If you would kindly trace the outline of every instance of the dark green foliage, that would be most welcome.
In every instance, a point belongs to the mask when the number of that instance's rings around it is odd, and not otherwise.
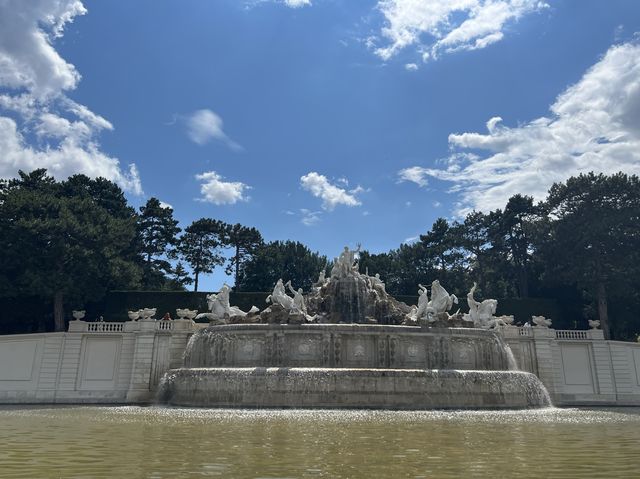
[[[213,272],[214,268],[224,263],[224,258],[221,254],[221,248],[224,244],[228,226],[221,221],[208,218],[202,218],[195,221],[189,226],[185,230],[179,241],[177,248],[177,254],[191,267],[194,277],[193,281],[194,285],[194,291],[198,290],[199,275],[203,273],[209,273]]]
[[[92,320],[103,315],[104,321],[128,321],[127,311],[141,309],[147,307],[153,307],[157,308],[156,318],[162,318],[167,311],[172,318],[176,319],[176,309],[181,308],[195,309],[201,312],[208,312],[206,296],[210,292],[164,291],[110,291],[102,300],[86,305],[87,315],[87,320]],[[265,299],[269,293],[238,293],[232,292],[230,296],[230,303],[247,311],[254,305],[262,309],[266,306]]]
[[[125,320],[127,308],[158,307],[158,316],[182,306],[206,311],[206,294],[184,292],[185,286],[193,282],[186,265],[193,273],[197,290],[199,278],[223,263],[222,248],[232,249],[226,272],[235,272],[236,290],[271,291],[277,279],[291,280],[294,286],[309,290],[322,268],[329,274],[332,263],[295,241],[276,241],[265,245],[257,229],[205,218],[193,222],[178,241],[179,229],[171,208],[163,208],[158,199],[150,198],[137,216],[116,184],[104,179],[76,175],[59,183],[39,169],[12,180],[0,180],[0,303],[13,315],[0,321],[0,332],[32,331],[63,327],[63,317],[68,318],[72,308],[87,306],[89,320],[99,316],[118,321]],[[513,314],[521,324],[537,313],[553,318],[555,328],[586,328],[586,320],[599,318],[608,337],[634,340],[640,329],[640,179],[620,173],[616,175],[581,175],[551,188],[547,201],[536,205],[530,197],[515,194],[502,209],[488,213],[472,212],[461,222],[449,222],[441,217],[413,244],[404,244],[387,253],[360,252],[359,271],[380,274],[388,292],[408,303],[415,303],[418,283],[426,285],[438,278],[446,289],[461,298],[460,309],[466,311],[465,295],[474,281],[479,282],[476,299],[499,298],[498,314]],[[233,293],[230,301],[245,310],[254,305],[264,307],[264,293]],[[145,292],[116,292],[102,299],[108,289],[151,289]],[[184,263],[170,263],[179,257]]]
[[[327,265],[327,258],[311,251],[304,245],[298,242],[288,241],[275,241],[262,246],[254,254],[242,267],[241,279],[238,290],[247,291],[271,291],[277,280],[281,278],[286,282],[290,280],[295,288],[303,288],[306,292],[310,289],[312,284],[316,281],[321,270],[325,269]]]
[[[226,269],[226,274],[234,274],[236,291],[242,281],[241,274],[243,264],[250,259],[254,252],[264,244],[263,238],[257,229],[237,224],[226,226],[224,241],[224,245],[232,249],[232,254],[229,259]]]
[[[187,270],[186,270],[181,262],[177,262],[175,266],[172,269],[170,278],[166,280],[169,285],[165,290],[175,291],[186,290],[186,286],[191,284],[195,281],[190,276]]]
[[[173,219],[173,210],[169,207],[162,207],[159,199],[151,197],[144,206],[140,207],[140,213],[138,217],[138,228],[139,250],[142,256],[143,272],[142,286],[146,289],[162,289],[166,274],[171,274],[171,263],[166,259],[174,256],[174,251],[172,247],[176,245],[178,241],[176,236],[180,231],[177,220]]]
[[[18,179],[9,181],[1,191],[0,212],[0,247],[4,254],[0,258],[0,294],[4,296],[37,295],[53,299],[56,331],[64,329],[62,310],[65,301],[81,305],[86,301],[104,295],[109,289],[132,286],[137,282],[140,272],[135,260],[135,253],[131,246],[136,236],[135,219],[132,210],[97,201],[89,191],[99,190],[104,186],[102,180],[90,180],[85,177],[75,177],[58,184],[41,169],[28,174],[21,172]],[[111,187],[111,198],[118,198],[118,192]],[[111,213],[117,210],[117,217]]]
[[[612,176],[589,174],[571,178],[564,184],[553,184],[545,205],[549,216],[542,241],[542,250],[547,280],[555,282],[574,283],[584,290],[588,298],[597,305],[598,316],[606,336],[615,331],[615,324],[610,324],[608,305],[610,300],[638,294],[638,277],[640,273],[640,179],[636,176],[630,176],[620,173]]]

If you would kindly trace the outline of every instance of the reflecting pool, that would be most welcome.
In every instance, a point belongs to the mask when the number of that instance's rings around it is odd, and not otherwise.
[[[287,478],[302,477],[357,478],[399,477],[422,478],[498,477],[513,478],[640,478],[640,408],[602,409],[544,409],[520,411],[465,411],[407,412],[346,410],[223,410],[152,407],[75,407],[0,407],[0,478],[95,478],[118,477],[170,478],[179,477]]]

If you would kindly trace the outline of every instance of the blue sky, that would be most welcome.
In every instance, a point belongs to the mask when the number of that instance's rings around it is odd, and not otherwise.
[[[640,1],[440,0],[341,1],[337,0],[211,0],[151,1],[7,0],[0,2],[0,177],[14,177],[19,169],[47,168],[60,179],[77,172],[113,179],[125,189],[132,204],[138,206],[154,195],[173,207],[182,227],[203,216],[259,228],[266,240],[294,239],[329,256],[357,243],[374,252],[386,251],[427,231],[437,217],[458,218],[474,208],[486,211],[503,206],[510,195],[521,192],[542,199],[551,184],[585,171],[640,173]],[[224,278],[220,272],[204,279],[203,288],[216,289]]]

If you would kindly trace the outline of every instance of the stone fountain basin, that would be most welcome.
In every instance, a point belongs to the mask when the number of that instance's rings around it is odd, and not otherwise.
[[[491,370],[498,371],[516,369],[511,352],[501,337],[492,331],[467,328],[425,328],[406,326],[347,324],[314,324],[292,325],[266,324],[235,324],[211,326],[194,334],[186,348],[184,366],[196,368],[203,367],[304,367],[422,369]]]
[[[168,405],[194,407],[361,408],[406,409],[443,409],[528,408],[550,406],[550,400],[543,385],[534,374],[519,371],[433,370],[412,369],[259,367],[239,368],[186,368],[171,370],[165,375],[158,393],[159,401]]]

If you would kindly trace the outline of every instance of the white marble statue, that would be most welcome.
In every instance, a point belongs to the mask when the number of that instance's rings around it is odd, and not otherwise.
[[[417,322],[421,319],[429,319],[429,301],[427,288],[421,284],[419,284],[418,295],[418,305],[414,318]]]
[[[594,330],[600,328],[600,320],[588,320],[589,327]]]
[[[322,269],[319,274],[318,280],[316,282],[313,286],[317,288],[320,288],[325,285],[328,281],[327,277],[326,279],[326,274],[324,269]]]
[[[247,312],[242,311],[240,308],[230,305],[230,295],[231,289],[227,284],[223,284],[223,286],[219,292],[210,294],[206,296],[209,313],[203,313],[197,314],[196,319],[206,318],[210,321],[224,323],[232,316],[245,316],[250,313],[254,313],[259,310],[254,306]]]
[[[503,316],[496,317],[496,324],[499,325],[504,326],[508,326],[513,325],[515,319],[513,315],[501,315]]]
[[[532,320],[535,325],[535,326],[543,328],[548,328],[552,325],[552,320],[548,319],[543,316],[532,316]]]
[[[478,284],[474,282],[473,286],[467,295],[467,301],[469,308],[469,318],[473,321],[474,327],[488,329],[497,324],[494,317],[497,307],[497,300],[493,299],[487,299],[481,302],[475,301],[474,294]]]
[[[458,305],[458,299],[454,294],[449,295],[445,288],[440,285],[439,280],[433,280],[431,287],[431,298],[428,305],[435,315],[444,313],[450,310],[454,303]]]
[[[375,290],[378,289],[383,293],[386,293],[385,284],[381,279],[379,273],[376,273],[374,277],[369,277],[371,285],[371,288]]]
[[[216,320],[226,320],[231,315],[230,296],[231,288],[224,283],[221,289],[217,294],[213,293],[206,296],[207,304],[209,310]]]
[[[287,295],[286,291],[285,286],[282,279],[279,279],[276,284],[273,291],[266,299],[267,303],[277,304],[281,306],[285,309],[289,311],[293,309],[293,298]]]
[[[348,246],[345,246],[343,251],[335,261],[331,273],[331,278],[343,278],[358,272],[354,270],[355,266],[356,256],[359,252],[361,247],[359,244],[356,250],[350,250]]]
[[[294,295],[293,300],[293,304],[292,311],[298,312],[305,315],[307,314],[307,310],[305,302],[303,295],[303,291],[301,287],[296,290],[292,287],[291,281],[288,281],[286,285],[287,285],[291,293]]]

